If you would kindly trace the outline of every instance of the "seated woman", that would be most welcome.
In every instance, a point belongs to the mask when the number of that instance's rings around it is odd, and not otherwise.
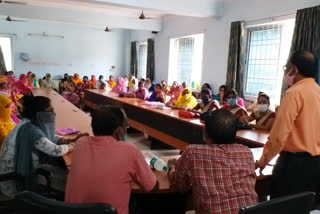
[[[132,79],[131,81],[130,79],[130,84],[128,82],[128,85],[131,85],[129,87],[128,93],[132,94],[133,93],[138,89],[137,84],[137,80],[136,79]]]
[[[97,83],[96,78],[96,77],[97,76],[93,75],[92,74],[91,79],[89,82],[91,90],[92,89],[96,89],[97,88],[96,81]]]
[[[172,105],[170,105],[171,108],[185,110],[191,110],[198,105],[198,103],[195,97],[192,96],[192,92],[191,89],[187,88],[185,89],[184,89],[179,97],[176,101],[174,101]]]
[[[183,87],[177,84],[176,85],[174,89],[173,91],[172,89],[171,95],[170,93],[171,97],[169,101],[168,101],[166,105],[169,106],[173,104],[179,97],[181,94],[183,90]]]
[[[23,186],[15,181],[8,181],[0,183],[1,192],[9,197],[13,197],[18,191],[25,190],[30,190],[34,184],[36,182],[32,172],[42,164],[47,164],[49,157],[59,157],[72,151],[74,146],[73,142],[74,142],[85,134],[80,134],[74,139],[58,138],[60,137],[55,136],[55,114],[54,114],[50,99],[43,97],[24,96],[22,100],[23,106],[21,114],[23,116],[23,120],[10,132],[4,141],[0,156],[0,174],[5,174],[15,172],[19,175],[28,180]]]
[[[28,78],[28,81],[29,87],[34,88],[40,88],[40,87],[37,80],[36,79],[36,75],[33,73],[31,73]]]
[[[151,89],[152,84],[150,78],[146,78],[145,83],[145,87],[149,92],[150,87]]]
[[[213,99],[218,101],[221,106],[225,105],[226,104],[226,100],[227,88],[225,85],[221,85],[219,88],[219,93],[213,96],[215,97]]]
[[[167,95],[172,96],[174,92],[175,91],[177,86],[178,86],[178,82],[176,81],[174,81],[168,93],[167,94]]]
[[[164,90],[165,94],[168,94],[169,90],[170,91],[169,87],[165,81],[163,80],[162,79],[161,84],[163,88],[163,92]]]
[[[270,131],[272,127],[275,117],[275,113],[269,109],[270,105],[270,100],[269,96],[263,93],[260,93],[258,100],[257,106],[258,110],[256,110],[246,119],[242,121],[243,123],[248,125],[254,128],[264,130]],[[257,124],[250,124],[250,122],[254,121],[255,119],[256,123]]]
[[[260,91],[258,94],[258,96],[257,101],[253,102],[247,109],[249,111],[253,111],[258,110],[258,99],[260,95],[260,94],[264,94],[264,92]]]
[[[15,93],[18,95],[18,94],[27,95],[32,94],[33,90],[33,87],[30,87],[28,84],[28,78],[26,74],[21,74],[19,79],[14,86]]]
[[[78,106],[80,101],[79,97],[76,92],[76,88],[77,89],[72,76],[69,76],[68,80],[64,82],[63,91],[61,94],[63,97],[76,106]]]
[[[112,92],[120,94],[121,93],[127,93],[127,89],[128,90],[125,84],[125,81],[123,77],[119,77],[117,82],[116,87],[115,85],[112,89]]]
[[[213,99],[212,93],[210,89],[208,88],[203,88],[200,94],[202,102],[201,103],[197,103],[199,104],[191,110],[198,113],[199,111],[203,113],[206,112],[210,112],[215,110],[220,109],[220,106],[218,101],[214,100]]]
[[[212,89],[209,83],[204,83],[201,88],[201,90],[208,89],[212,92]]]
[[[108,85],[109,83],[109,88],[112,89],[116,86],[117,83],[114,81],[114,78],[111,74],[109,77]]]
[[[84,81],[80,78],[78,73],[75,73],[73,77],[73,81],[75,85],[79,85],[78,84],[83,82]]]
[[[157,81],[153,80],[152,83],[151,87],[149,88],[149,92],[154,92],[155,90],[156,84],[157,86]],[[162,88],[163,89],[162,85],[160,84]]]
[[[158,102],[165,103],[166,99],[165,93],[161,90],[163,89],[161,85],[162,84],[157,84],[155,87],[154,91],[150,97],[149,100],[151,102]]]
[[[50,88],[56,90],[57,90],[57,88],[55,82],[52,80],[51,75],[52,74],[47,73],[43,81],[42,82],[42,86],[40,87],[45,88]]]
[[[249,116],[248,115],[246,109],[242,106],[238,104],[238,99],[239,99],[237,91],[234,89],[230,92],[229,93],[227,101],[227,102],[228,103],[221,108],[226,109],[230,111],[235,115],[237,119],[245,118]]]
[[[148,96],[149,94],[148,90],[144,87],[144,83],[140,81],[138,85],[138,89],[131,94],[128,94],[128,97],[134,97],[139,99],[146,100],[150,97]]]
[[[1,147],[3,142],[6,137],[9,133],[14,127],[15,126],[11,121],[11,105],[12,101],[11,100],[8,96],[0,94],[0,149]]]
[[[83,78],[83,82],[78,84],[77,85],[77,93],[80,94],[84,92],[84,90],[89,89],[90,89],[90,85],[89,80],[87,76],[84,76]]]

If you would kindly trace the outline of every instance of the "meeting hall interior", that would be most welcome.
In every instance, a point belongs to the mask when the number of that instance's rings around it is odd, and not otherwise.
[[[84,0],[0,0],[0,213],[9,214],[243,214],[320,214],[320,0]]]

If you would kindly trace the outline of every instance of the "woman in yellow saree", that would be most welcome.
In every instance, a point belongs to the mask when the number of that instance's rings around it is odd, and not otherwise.
[[[14,125],[11,121],[11,104],[12,102],[10,98],[4,95],[0,94],[0,147],[1,147],[4,140],[9,133],[14,127]]]
[[[186,110],[192,110],[196,105],[197,107],[198,102],[196,98],[192,96],[192,92],[191,89],[187,88],[183,90],[177,100],[173,102],[173,104],[171,106],[172,108]]]

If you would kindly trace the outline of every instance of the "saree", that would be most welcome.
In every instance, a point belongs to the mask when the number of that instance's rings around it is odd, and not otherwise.
[[[76,85],[83,82],[81,78],[80,78],[78,73],[76,73],[75,72],[73,81]]]
[[[187,107],[191,109],[193,109],[198,103],[198,102],[195,97],[192,96],[192,92],[191,89],[186,89],[190,92],[189,93],[184,95],[183,97],[182,95],[182,91],[181,93],[177,100],[175,102],[174,100],[174,105],[178,107]]]
[[[110,90],[111,89],[113,89],[117,84],[114,80],[109,80],[108,82]]]
[[[35,175],[34,177],[33,155],[32,155],[35,142],[39,140],[44,137],[48,138],[50,141],[55,142],[55,113],[49,112],[38,112],[34,121],[26,123],[20,127],[17,133],[16,140],[16,148],[15,155],[16,159],[15,163],[15,172],[19,177],[23,178],[22,183],[18,189],[21,188],[20,190],[34,190],[36,183]],[[47,163],[49,158],[46,154],[39,152],[39,160],[40,164]]]
[[[254,118],[256,119],[256,125],[265,126],[269,120],[269,119],[274,118],[275,118],[275,113],[273,111],[269,110],[267,112],[263,117],[257,109],[253,114],[254,114]]]
[[[125,86],[125,82],[124,78],[120,77],[119,77],[117,82],[116,87],[115,85],[112,89],[112,92],[120,94],[121,93],[127,93],[127,87]]]
[[[171,99],[170,98],[169,103],[172,103],[178,99],[183,90],[183,87],[179,85],[178,87],[177,85],[171,93],[170,92],[168,93],[172,94]]]
[[[93,75],[92,74],[91,79],[89,82],[91,90],[92,89],[96,89],[97,88],[96,83],[97,82],[96,79],[95,75]]]
[[[19,79],[14,86],[14,87],[16,94],[20,94],[25,95],[31,94],[33,92],[33,88],[32,86],[28,86],[28,78],[26,74],[21,74]]]
[[[12,102],[10,98],[4,95],[1,95],[0,93],[0,147],[1,147],[4,140],[9,133],[14,127],[15,126],[12,122],[11,124],[11,110],[12,112],[10,105]]]

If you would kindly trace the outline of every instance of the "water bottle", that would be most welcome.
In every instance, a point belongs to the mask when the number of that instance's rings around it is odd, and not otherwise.
[[[163,171],[167,172],[168,170],[168,168],[166,162],[164,160],[160,159],[152,153],[150,152],[146,152],[145,155],[146,162],[151,166],[149,167],[156,169],[158,171]]]

